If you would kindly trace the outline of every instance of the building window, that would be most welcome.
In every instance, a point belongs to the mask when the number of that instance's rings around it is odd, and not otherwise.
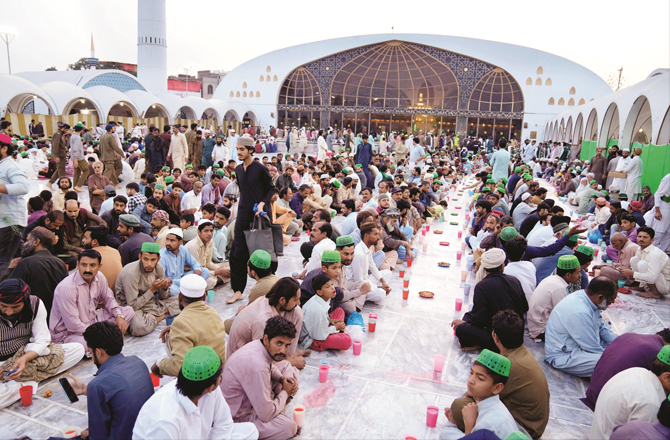
[[[533,83],[532,78],[528,77],[526,81],[526,85],[533,85]]]
[[[271,80],[271,79],[270,75],[267,75],[266,78],[266,82],[270,82]],[[274,77],[276,78],[276,76]],[[276,79],[274,80],[276,81]]]
[[[229,97],[233,98],[234,96],[234,92],[232,91],[230,91]]]
[[[558,101],[558,105],[565,105],[565,103],[564,98],[560,98]]]
[[[552,81],[551,78],[549,78],[545,81],[545,85],[547,86],[551,86],[552,85]]]
[[[243,87],[242,85],[243,88],[247,88],[247,83],[245,82],[243,82]]]
[[[542,66],[539,66],[537,69],[536,74],[541,75],[543,74],[543,70]]]
[[[320,90],[313,75],[303,67],[299,67],[292,72],[286,79],[280,88],[279,99],[279,104],[296,105],[321,105],[321,101]]]
[[[582,98],[581,98],[578,103],[578,105],[582,105],[585,104],[585,100]]]
[[[570,98],[570,100],[568,102],[568,106],[573,106],[575,105],[575,101],[574,98]]]
[[[542,79],[538,77],[536,80],[536,85],[541,86],[542,84]]]
[[[524,106],[522,93],[518,84],[510,74],[500,68],[495,68],[481,79],[474,88],[470,98],[468,109],[472,111],[499,112],[522,112]]]
[[[275,75],[273,76],[273,80],[274,82],[278,81],[278,79],[277,75]]]
[[[207,86],[207,92],[209,95],[213,94],[214,90],[212,85],[211,84]]]
[[[571,87],[570,92],[569,90],[569,94],[573,95],[576,94],[576,91],[575,87]]]
[[[257,97],[255,98],[260,98],[260,93],[261,92],[257,91],[255,96]]]
[[[271,67],[268,65],[266,68],[266,72],[269,72],[267,73],[271,72]]]
[[[240,97],[240,93],[238,90],[236,93],[236,97]]]
[[[553,97],[551,97],[548,102],[548,105],[554,105],[555,103],[555,101]]]
[[[264,82],[264,76],[262,75],[260,75],[259,80],[259,82]]]
[[[247,92],[245,91],[244,90],[242,97],[246,98],[247,96]]]

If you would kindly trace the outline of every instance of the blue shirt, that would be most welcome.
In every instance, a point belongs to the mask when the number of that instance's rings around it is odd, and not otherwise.
[[[184,273],[184,265],[187,264],[194,270],[202,270],[202,267],[187,249],[181,244],[177,255],[170,251],[164,247],[160,249],[160,260],[165,270],[166,277],[176,280],[181,279]]]
[[[572,250],[565,245],[560,251],[553,255],[545,257],[533,259],[533,263],[536,269],[536,283],[538,284],[544,279],[549,276],[553,274],[557,267],[558,260],[561,256],[566,255],[573,255]]]
[[[299,192],[295,192],[292,197],[289,203],[290,208],[296,213],[296,218],[299,219],[301,218],[303,210],[303,197],[301,197]]]
[[[155,393],[147,365],[142,360],[135,356],[125,357],[122,353],[111,357],[100,366],[93,380],[87,385],[87,403],[90,440],[109,439],[131,439],[132,431],[140,410],[146,401]]]
[[[359,212],[351,212],[346,218],[343,223],[341,227],[341,235],[351,235],[357,228],[356,219]]]
[[[414,144],[410,151],[410,161],[408,165],[413,168],[418,167],[423,168],[425,161],[425,151],[420,144]],[[416,163],[414,162],[420,160]]]

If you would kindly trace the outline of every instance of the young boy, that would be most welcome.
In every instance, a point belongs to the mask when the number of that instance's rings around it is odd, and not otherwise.
[[[195,219],[193,214],[182,214],[180,218],[180,226],[183,232],[183,236],[184,244],[193,239],[197,236],[197,227],[193,224],[195,223]]]
[[[304,349],[311,348],[318,351],[322,351],[327,349],[344,350],[349,349],[352,343],[349,335],[344,333],[345,326],[343,309],[337,308],[329,314],[330,300],[336,296],[336,290],[330,277],[324,273],[320,273],[311,280],[312,289],[317,293],[303,306],[303,319],[299,343],[299,348]]]
[[[335,280],[339,278],[342,268],[340,251],[334,250],[327,250],[322,253],[321,263],[321,267],[313,270],[307,273],[301,285],[301,306],[302,308],[312,297],[318,295],[312,286],[312,280],[324,272],[330,279]],[[343,292],[339,287],[335,287],[336,295],[331,302],[331,312],[338,307],[343,298]]]
[[[214,217],[216,212],[216,207],[213,203],[209,203],[204,205],[201,209],[202,215],[202,220],[207,220],[214,221]]]
[[[501,401],[499,395],[508,380],[511,364],[510,360],[501,355],[484,348],[472,366],[467,384],[467,393],[477,402],[469,404],[463,408],[463,416],[465,427],[465,434],[454,426],[447,426],[440,436],[440,440],[459,439],[477,430],[488,429],[500,438],[504,439],[519,428],[509,411]],[[451,408],[445,408],[445,414],[449,420],[451,414]]]

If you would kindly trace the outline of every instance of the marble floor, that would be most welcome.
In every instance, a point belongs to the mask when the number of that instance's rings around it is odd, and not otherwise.
[[[389,283],[393,290],[381,305],[367,304],[363,312],[365,319],[370,311],[378,314],[376,332],[366,334],[361,356],[354,356],[352,351],[312,353],[300,378],[300,389],[291,405],[300,404],[306,406],[306,419],[300,439],[402,439],[409,433],[421,439],[437,439],[447,420],[441,411],[436,428],[426,428],[426,407],[431,404],[444,408],[464,393],[470,365],[478,354],[461,352],[450,325],[451,321],[463,314],[472,295],[464,296],[461,273],[466,267],[455,258],[462,242],[456,235],[462,227],[466,207],[470,200],[465,196],[451,200],[445,223],[434,223],[426,236],[427,249],[424,253],[417,237],[413,242],[420,252],[408,272],[411,278],[409,300],[402,300],[402,282],[396,269]],[[54,377],[41,383],[32,406],[24,407],[18,402],[0,411],[0,427],[37,440],[57,435],[67,426],[87,427],[86,396],[73,404],[69,403]],[[526,344],[545,371],[551,394],[551,415],[543,439],[586,439],[592,420],[592,412],[579,401],[588,386],[588,381],[564,374],[552,368],[542,360],[544,347],[526,337]],[[615,332],[655,333],[670,324],[670,301],[625,296],[604,313]],[[161,322],[153,333],[141,338],[126,338],[123,354],[139,356],[149,366],[165,351],[157,336],[165,326]],[[285,250],[277,275],[286,276],[301,269],[300,242],[292,242]],[[245,291],[245,300],[228,306],[223,299],[232,293],[228,285],[219,288],[212,306],[225,318],[233,316],[239,305],[245,303],[252,280]],[[70,372],[86,382],[91,380],[96,368],[91,361],[83,361]],[[330,373],[326,384],[318,381],[318,365],[324,358],[330,361]],[[447,357],[442,373],[433,373],[433,360],[436,353]],[[433,300],[419,297],[418,292],[425,290],[435,292]],[[32,194],[41,191],[44,181],[32,182]],[[459,298],[465,301],[462,312],[455,311],[455,301]],[[450,269],[437,267],[439,260],[451,263]],[[54,394],[49,398],[42,397],[48,389]],[[333,222],[337,227],[343,220],[339,216]],[[451,242],[448,247],[439,246],[440,241]],[[445,231],[442,235],[433,234],[435,230]],[[450,221],[459,221],[457,226],[449,225]]]

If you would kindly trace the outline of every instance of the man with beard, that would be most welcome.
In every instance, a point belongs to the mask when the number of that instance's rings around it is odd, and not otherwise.
[[[100,270],[107,280],[110,289],[114,289],[116,279],[123,266],[120,254],[118,250],[109,246],[107,233],[104,227],[98,226],[94,226],[86,229],[82,241],[82,246],[86,249],[94,249],[99,252],[102,258],[100,266]]]
[[[43,303],[37,296],[33,296],[28,285],[20,279],[9,279],[0,283],[0,373],[6,381],[0,384],[0,408],[5,408],[20,398],[19,388],[31,385],[37,391],[38,382],[60,373],[74,366],[84,355],[83,347],[78,344],[66,344],[60,345],[52,344],[47,322],[47,311]]]
[[[135,316],[129,325],[129,330],[132,336],[143,336],[153,331],[157,324],[168,315],[177,316],[180,312],[179,303],[177,297],[171,297],[169,289],[172,283],[171,279],[166,277],[164,267],[159,263],[160,257],[160,248],[157,243],[144,243],[141,248],[140,259],[125,266],[118,275],[115,286],[115,295],[118,303],[123,306],[129,304],[135,311]]]
[[[168,213],[162,210],[157,210],[153,213],[150,225],[153,231],[152,235],[154,235],[156,243],[161,247],[165,247],[166,238],[169,229],[170,223]]]
[[[120,235],[125,238],[124,243],[119,246],[119,252],[124,266],[134,261],[137,261],[139,257],[140,249],[143,243],[148,242],[153,243],[154,241],[149,235],[142,232],[142,230],[139,219],[135,216],[130,214],[123,214],[119,216],[119,221],[118,230]]]
[[[193,189],[184,195],[181,202],[182,215],[187,213],[195,215],[200,211],[202,204],[202,194],[203,184],[201,180],[196,180],[193,184]]]
[[[52,197],[53,205],[53,210],[64,210],[65,202],[65,194],[69,191],[72,186],[72,182],[71,182],[69,177],[63,175],[58,181],[58,190],[54,193]]]
[[[86,343],[83,337],[83,333],[89,325],[98,322],[115,322],[124,334],[135,314],[131,307],[120,307],[116,301],[104,275],[99,271],[102,258],[99,252],[93,249],[86,249],[79,255],[77,270],[63,280],[57,287],[54,293],[54,299],[49,328],[54,342],[59,343],[77,342],[86,348]]]
[[[177,296],[180,291],[180,284],[183,278],[190,274],[194,274],[200,276],[205,282],[206,289],[206,281],[210,275],[209,270],[202,267],[191,253],[181,244],[183,241],[183,231],[179,228],[172,228],[168,230],[165,241],[165,247],[161,247],[160,254],[163,267],[165,268],[166,276],[172,279],[172,284],[170,288],[171,296]],[[185,272],[184,265],[190,266],[191,271]]]
[[[302,328],[303,315],[300,305],[300,284],[294,279],[290,277],[285,277],[277,281],[266,295],[259,298],[239,312],[234,321],[230,331],[226,356],[227,360],[238,350],[252,341],[262,339],[266,323],[272,316],[281,316],[290,322],[297,328]],[[287,359],[294,367],[302,369],[306,365],[303,357],[311,354],[310,350],[297,350],[298,336],[296,331],[296,336],[291,342]],[[264,263],[269,264],[269,254],[266,254]]]
[[[93,379],[87,385],[70,373],[70,383],[76,395],[87,395],[88,429],[82,430],[81,438],[130,438],[138,415],[143,405],[154,393],[153,385],[144,361],[135,356],[125,356],[121,353],[124,341],[122,332],[113,324],[105,322],[94,323],[86,329],[83,335],[87,347],[98,370]]]
[[[166,351],[171,354],[166,358],[159,358],[151,368],[152,373],[159,377],[166,376],[177,376],[182,366],[184,355],[193,347],[199,345],[209,346],[214,349],[223,362],[225,362],[225,328],[220,316],[215,309],[205,304],[206,294],[206,282],[204,278],[194,273],[183,277],[178,297],[179,306],[181,313],[174,320],[171,326],[167,326],[160,334],[160,338],[166,345]]]
[[[79,254],[84,250],[81,242],[85,229],[90,226],[102,226],[106,227],[106,223],[103,219],[81,207],[78,200],[68,200],[66,203],[66,214],[63,225],[65,229],[65,237],[64,250],[74,256]]]
[[[192,240],[187,243],[184,247],[198,262],[202,267],[208,269],[211,275],[207,280],[207,290],[214,289],[220,279],[224,283],[230,282],[230,270],[228,262],[214,263],[212,258],[214,249],[213,235],[214,233],[214,226],[211,221],[202,219],[198,222],[197,231],[197,236]]]
[[[113,209],[107,211],[102,214],[101,217],[107,224],[107,232],[109,236],[108,239],[111,246],[116,249],[122,244],[123,240],[118,231],[119,219],[120,215],[124,214],[127,206],[127,200],[125,196],[119,195],[113,198]]]
[[[216,262],[222,262],[226,259],[225,255],[228,242],[227,238],[228,234],[228,228],[226,225],[231,215],[230,210],[225,207],[219,207],[216,212],[213,223],[214,225],[214,235],[213,240],[214,244],[213,261]]]
[[[27,236],[21,252],[21,258],[14,259],[0,279],[22,279],[30,288],[31,294],[39,298],[46,309],[48,319],[51,310],[53,299],[53,293],[56,287],[68,274],[66,264],[58,258],[51,254],[50,249],[57,236],[47,228],[39,226],[33,229]]]
[[[53,190],[51,185],[55,182],[57,178],[61,178],[66,176],[65,165],[66,167],[67,152],[66,143],[64,139],[64,136],[71,127],[67,124],[62,124],[53,135],[51,141],[51,151],[57,163],[57,172],[53,174],[51,178],[46,185],[47,189]]]
[[[258,430],[260,439],[280,438],[285,439],[294,437],[299,430],[293,418],[285,414],[286,406],[297,392],[299,384],[299,372],[286,359],[291,344],[296,335],[296,327],[282,316],[274,316],[266,322],[262,339],[249,342],[227,359],[223,374],[223,379],[220,386],[226,401],[229,405],[234,422],[252,422]]]

